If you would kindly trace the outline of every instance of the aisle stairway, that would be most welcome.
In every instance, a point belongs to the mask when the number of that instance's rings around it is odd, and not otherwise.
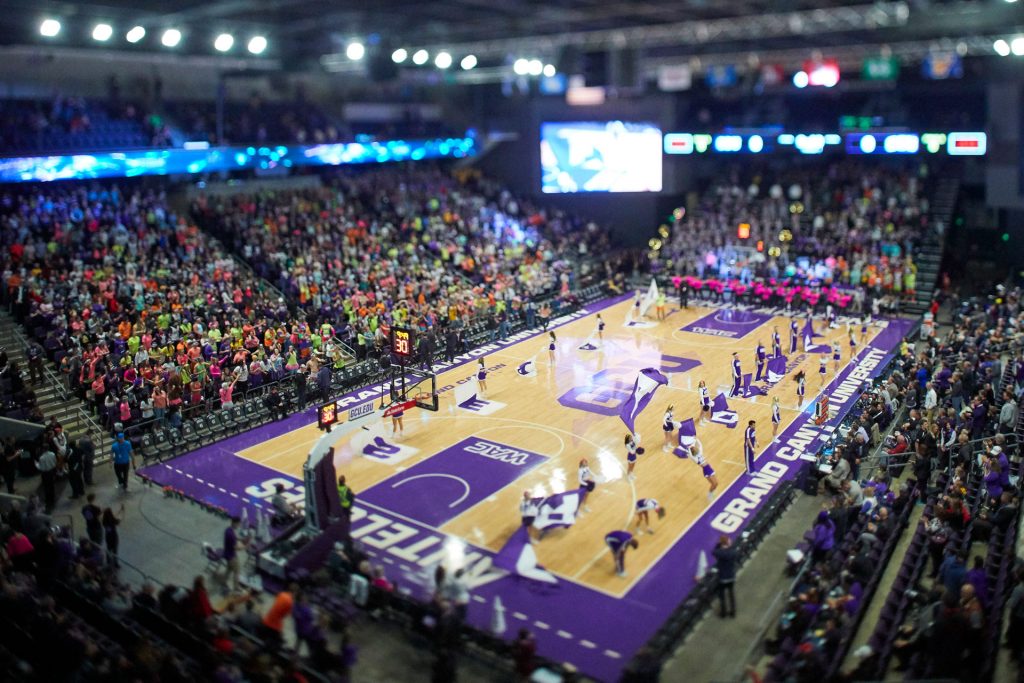
[[[76,438],[88,433],[95,445],[96,461],[101,463],[109,457],[112,438],[106,430],[101,429],[91,414],[86,404],[67,392],[52,363],[46,361],[43,383],[32,387],[43,415],[48,419],[52,416],[56,417],[70,438]],[[28,365],[26,353],[28,342],[24,331],[6,311],[0,309],[0,345],[6,349],[10,360],[17,363],[28,376]]]
[[[959,179],[954,177],[942,177],[937,183],[930,199],[931,214],[930,219],[933,227],[942,226],[942,232],[936,232],[935,237],[921,244],[915,256],[915,262],[918,268],[917,277],[917,288],[915,300],[904,305],[905,311],[917,315],[927,311],[938,283],[945,235],[949,231],[957,203],[960,185]]]

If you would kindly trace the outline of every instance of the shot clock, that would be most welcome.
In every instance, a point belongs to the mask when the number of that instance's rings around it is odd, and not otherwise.
[[[414,351],[412,330],[405,328],[393,327],[391,331],[391,347],[392,353],[400,359],[404,359],[413,355]]]

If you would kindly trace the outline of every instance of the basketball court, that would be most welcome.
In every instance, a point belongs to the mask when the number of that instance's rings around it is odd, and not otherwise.
[[[509,635],[526,626],[537,634],[541,655],[573,663],[589,676],[611,680],[693,587],[701,551],[710,554],[719,533],[737,533],[777,484],[795,476],[807,454],[815,452],[855,402],[860,385],[882,370],[913,323],[900,319],[875,321],[861,344],[860,322],[855,322],[856,356],[851,358],[845,319],[833,331],[817,319],[815,344],[839,343],[842,355],[837,373],[829,351],[823,390],[830,395],[831,420],[817,426],[812,419],[820,388],[818,353],[788,353],[790,318],[775,310],[698,306],[670,311],[664,321],[650,317],[631,321],[632,297],[622,295],[553,322],[557,348],[551,357],[547,333],[529,332],[487,345],[436,369],[436,379],[409,375],[404,398],[429,403],[436,390],[436,410],[408,406],[402,434],[392,434],[391,417],[380,417],[393,397],[382,387],[370,387],[337,400],[337,425],[325,435],[312,409],[143,470],[151,479],[236,513],[244,507],[267,509],[276,483],[282,483],[297,502],[302,500],[302,465],[313,448],[334,447],[335,466],[358,495],[351,533],[401,587],[428,596],[436,563],[465,568],[474,595],[468,619],[480,628],[491,629],[495,598],[501,597]],[[760,341],[771,355],[771,332],[777,325],[786,359],[786,377],[762,395],[728,399],[740,425],[697,424],[697,436],[720,484],[712,503],[700,466],[663,450],[662,414],[673,404],[675,421],[699,417],[697,382],[705,380],[711,396],[730,390],[732,352],[738,352],[744,373],[755,372],[754,349]],[[553,531],[534,544],[539,563],[558,578],[558,584],[543,584],[493,568],[491,558],[520,526],[519,503],[525,490],[536,498],[578,488],[577,465],[585,457],[598,480],[585,510],[570,528]],[[658,368],[669,380],[635,422],[645,453],[639,457],[633,482],[626,477],[625,427],[618,414],[642,368]],[[617,576],[603,538],[619,528],[634,532],[634,505],[638,498],[656,498],[668,511],[663,520],[652,520],[654,534],[636,535],[640,547],[627,553],[625,578]],[[750,419],[757,420],[757,475],[744,474],[742,429]],[[772,443],[771,398],[778,395],[783,409],[778,441]],[[801,369],[807,374],[806,397],[798,406],[794,376]],[[476,383],[480,358],[487,371],[485,392]],[[602,341],[595,334],[597,311],[606,323]]]

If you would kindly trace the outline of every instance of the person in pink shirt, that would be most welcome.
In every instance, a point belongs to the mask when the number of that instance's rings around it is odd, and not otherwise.
[[[127,428],[132,416],[131,408],[126,397],[122,396],[119,403],[119,412],[120,420],[123,426]]]
[[[221,401],[222,409],[230,409],[233,405],[233,390],[238,378],[236,378],[228,382],[223,382],[219,392]]]

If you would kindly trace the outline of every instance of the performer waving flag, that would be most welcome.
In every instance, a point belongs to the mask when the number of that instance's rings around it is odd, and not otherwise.
[[[800,337],[798,329],[798,324],[795,318],[792,318],[790,322],[790,343],[789,352],[791,355],[797,353],[799,339]]]
[[[777,325],[773,328],[772,339],[772,349],[774,357],[778,357],[782,355],[781,342],[779,333]]]
[[[630,432],[635,434],[635,419],[647,406],[653,398],[658,387],[669,384],[666,376],[658,370],[653,368],[646,368],[641,370],[636,380],[630,397],[620,408],[619,415],[625,425]]]

